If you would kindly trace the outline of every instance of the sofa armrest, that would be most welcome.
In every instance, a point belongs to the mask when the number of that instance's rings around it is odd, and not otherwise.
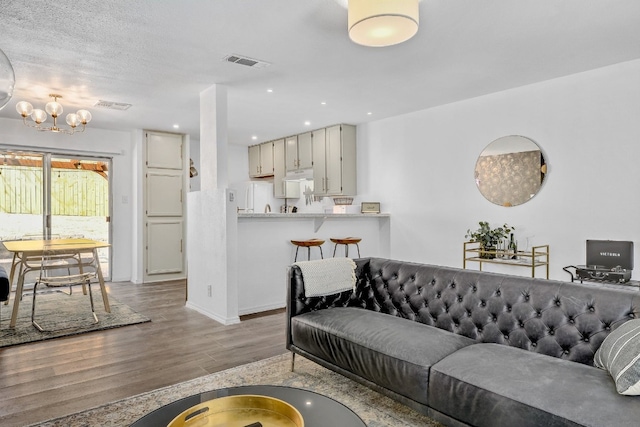
[[[310,297],[305,297],[304,280],[301,270],[298,266],[292,265],[287,268],[287,304],[286,308],[287,324],[287,336],[286,345],[289,350],[291,342],[290,324],[292,318],[298,315],[313,311],[335,307],[358,306],[362,305],[353,301],[354,295],[352,290],[326,296]],[[369,259],[355,259],[356,266],[356,278],[358,284],[365,273]]]
[[[4,267],[0,266],[0,301],[6,301],[8,298],[10,291],[10,285],[9,281],[8,276]]]

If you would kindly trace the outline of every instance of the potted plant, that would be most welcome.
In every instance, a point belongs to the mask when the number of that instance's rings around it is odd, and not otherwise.
[[[470,239],[471,242],[478,242],[481,248],[480,257],[490,259],[495,258],[498,244],[500,241],[508,238],[510,234],[515,228],[506,224],[506,223],[499,227],[491,228],[488,222],[480,220],[478,229],[474,231],[468,229],[465,238]]]

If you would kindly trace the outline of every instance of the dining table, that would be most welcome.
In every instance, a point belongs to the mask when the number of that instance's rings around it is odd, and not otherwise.
[[[25,275],[31,271],[40,270],[42,257],[44,252],[55,254],[56,258],[68,260],[66,266],[70,268],[78,268],[81,273],[84,268],[95,268],[102,295],[105,311],[110,313],[110,307],[98,254],[98,249],[109,247],[110,243],[82,238],[62,238],[60,239],[26,240],[3,241],[2,243],[9,252],[13,253],[12,263],[9,276],[10,285],[13,286],[13,281],[17,272],[17,280],[12,313],[9,328],[15,328],[20,302],[24,287]]]

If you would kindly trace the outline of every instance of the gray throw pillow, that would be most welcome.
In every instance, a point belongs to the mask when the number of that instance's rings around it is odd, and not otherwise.
[[[597,351],[594,357],[594,364],[599,368],[606,369],[612,377],[615,383],[617,392],[624,395],[640,395],[640,319],[634,319],[626,322],[609,334],[605,339]]]

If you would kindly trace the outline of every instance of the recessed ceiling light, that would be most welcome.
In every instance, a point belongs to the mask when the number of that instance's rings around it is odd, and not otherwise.
[[[273,91],[273,89],[267,89],[268,94],[269,93],[272,93]]]
[[[174,124],[173,127],[175,129],[179,129],[179,125],[178,124]]]
[[[368,112],[367,115],[372,115],[372,112]]]
[[[326,102],[322,101],[324,102],[321,102],[321,105],[326,105]]]
[[[304,124],[305,126],[309,126],[311,123],[309,121],[305,121]]]
[[[253,140],[257,140],[257,135],[256,137],[255,135],[250,138]]]

